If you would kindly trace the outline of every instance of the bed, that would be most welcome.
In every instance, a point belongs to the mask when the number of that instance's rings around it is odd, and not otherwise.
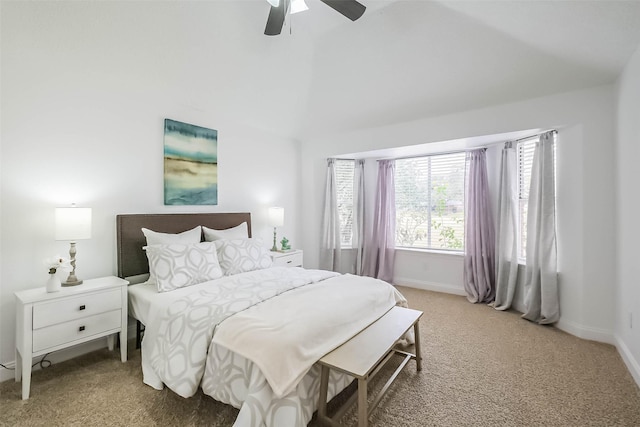
[[[265,242],[251,237],[251,215],[247,213],[201,213],[197,214],[130,214],[116,216],[118,276],[140,283],[129,286],[129,314],[146,327],[141,345],[143,381],[155,389],[167,387],[185,398],[193,395],[199,387],[214,399],[240,409],[234,426],[306,426],[317,408],[320,382],[320,368],[316,362],[324,355],[348,340],[397,305],[407,306],[405,298],[391,285],[376,279],[296,267],[273,266]],[[354,378],[332,371],[329,383],[328,398],[333,397],[347,386]],[[188,234],[192,238],[201,230],[198,243],[178,241]],[[169,241],[158,243],[158,237]]]

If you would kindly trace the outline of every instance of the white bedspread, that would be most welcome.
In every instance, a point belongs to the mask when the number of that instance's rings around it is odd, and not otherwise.
[[[386,313],[389,309],[405,300],[395,289],[383,281],[352,275],[344,275],[331,278],[296,289],[254,306],[223,321],[216,330],[213,341],[252,361],[259,367],[277,397],[288,394],[317,360],[352,337]]]
[[[299,268],[275,267],[236,275],[175,291],[177,299],[152,299],[142,345],[143,382],[157,389],[167,386],[182,397],[191,397],[200,385],[207,395],[241,409],[234,425],[251,427],[293,425],[306,425],[317,405],[319,370],[315,362],[322,356],[377,319],[395,304],[406,305],[406,300],[391,285],[374,279]],[[348,376],[332,372],[329,387],[329,398],[340,391],[352,380]]]

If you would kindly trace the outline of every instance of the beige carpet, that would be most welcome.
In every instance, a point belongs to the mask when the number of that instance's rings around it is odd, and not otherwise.
[[[485,305],[472,305],[463,297],[399,287],[409,301],[411,307],[425,311],[421,324],[424,361],[422,372],[417,373],[413,361],[405,370],[371,417],[370,424],[376,426],[640,426],[640,391],[613,346],[577,339],[552,327],[542,327],[521,319],[516,312],[498,312]],[[157,391],[141,383],[140,352],[131,348],[128,363],[121,363],[117,352],[99,351],[33,373],[31,398],[24,402],[20,399],[20,384],[9,380],[0,384],[0,426],[231,426],[238,410],[216,402],[200,393],[189,399],[184,399],[167,390]],[[355,421],[353,408],[344,421]],[[373,387],[379,387],[387,378],[381,378]]]

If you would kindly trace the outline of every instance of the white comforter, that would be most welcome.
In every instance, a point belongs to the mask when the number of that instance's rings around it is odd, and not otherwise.
[[[184,398],[193,395],[201,383],[205,393],[241,409],[236,425],[258,426],[267,425],[303,425],[308,422],[317,402],[317,367],[311,367],[320,357],[347,340],[381,316],[395,304],[406,305],[406,300],[392,286],[378,280],[317,270],[306,270],[299,268],[276,267],[222,278],[194,288],[194,293],[182,294],[177,300],[154,307],[152,319],[147,323],[142,348],[142,362],[144,382],[159,390],[165,384]],[[348,384],[350,378],[340,375],[332,378],[331,396]],[[284,405],[290,410],[277,410]]]

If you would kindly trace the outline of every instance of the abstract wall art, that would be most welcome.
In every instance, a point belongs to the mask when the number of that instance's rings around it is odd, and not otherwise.
[[[164,205],[217,205],[218,181],[217,130],[210,129],[165,118],[164,129]]]

